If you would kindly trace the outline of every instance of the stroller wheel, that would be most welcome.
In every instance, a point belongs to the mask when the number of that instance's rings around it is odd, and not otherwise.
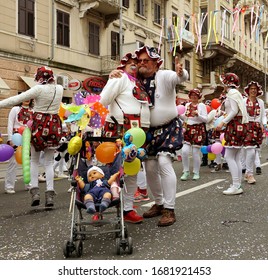
[[[133,252],[133,242],[132,237],[128,237],[128,254],[132,254]]]
[[[75,245],[76,249],[75,247],[76,252],[76,256],[79,257],[81,257],[83,253],[83,242],[80,240],[76,242],[76,247]]]
[[[64,244],[63,251],[63,255],[67,258],[69,258],[71,255],[74,249],[74,244],[72,242],[68,241]]]
[[[121,239],[120,238],[116,238],[116,254],[119,255],[120,255],[121,251]]]

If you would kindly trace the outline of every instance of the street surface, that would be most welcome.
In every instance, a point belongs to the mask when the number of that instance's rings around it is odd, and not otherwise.
[[[174,165],[178,178],[178,183],[176,205],[176,214],[177,222],[171,226],[161,228],[157,227],[158,217],[146,220],[140,225],[127,224],[129,234],[133,239],[133,254],[116,255],[116,250],[114,234],[98,235],[94,236],[89,240],[85,240],[82,260],[221,260],[268,260],[268,190],[267,186],[268,160],[268,148],[264,146],[261,153],[262,175],[255,175],[257,182],[254,186],[243,183],[244,194],[235,196],[225,196],[221,192],[229,186],[231,178],[231,174],[224,171],[212,174],[210,167],[201,167],[201,179],[197,181],[189,180],[185,182],[179,181],[182,171],[182,163],[175,161]],[[67,191],[70,185],[68,179],[55,180],[56,197],[54,210],[46,210],[43,206],[36,208],[30,206],[30,194],[24,188],[20,170],[16,187],[16,194],[12,195],[5,194],[3,178],[5,173],[6,164],[0,163],[0,184],[0,260],[64,260],[63,247],[70,237],[71,214],[69,212],[70,195]],[[151,206],[152,200],[137,204],[137,211],[141,214]],[[111,208],[105,213],[105,218],[115,217],[115,208]],[[42,205],[44,205],[44,199],[45,183],[40,183]],[[91,217],[84,212],[86,219],[91,219]],[[77,259],[73,255],[70,259]]]

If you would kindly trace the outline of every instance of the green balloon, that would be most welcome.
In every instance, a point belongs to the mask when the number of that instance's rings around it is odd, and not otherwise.
[[[138,148],[139,148],[144,144],[146,139],[146,135],[143,129],[139,128],[132,128],[126,131],[126,133],[128,133],[132,135],[133,139],[132,144],[133,144]]]

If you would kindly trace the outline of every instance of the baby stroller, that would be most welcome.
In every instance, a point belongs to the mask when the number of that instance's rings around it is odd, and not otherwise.
[[[120,175],[118,179],[118,184],[120,188],[119,199],[112,201],[108,209],[104,212],[104,216],[96,214],[92,220],[90,214],[86,213],[86,217],[83,216],[86,209],[80,189],[77,184],[76,180],[74,179],[77,174],[81,176],[85,180],[87,180],[87,170],[92,166],[87,166],[86,160],[82,155],[82,151],[76,155],[71,157],[69,172],[72,177],[72,183],[71,181],[72,188],[69,212],[71,212],[71,223],[70,236],[69,240],[64,243],[63,253],[66,258],[71,257],[74,251],[76,257],[81,257],[83,253],[83,242],[87,240],[91,236],[95,236],[101,234],[114,234],[115,240],[115,251],[117,255],[124,253],[132,254],[133,248],[132,238],[128,235],[128,231],[123,218],[123,192],[125,188],[125,184],[122,169],[122,158],[121,153],[118,153],[111,165],[100,166],[108,177],[112,174],[121,169]],[[94,137],[86,135],[86,140],[91,142],[96,141],[102,142],[106,141],[113,142],[117,139],[111,138]],[[107,219],[105,213],[113,207],[116,207],[116,217]],[[98,205],[95,203],[96,209],[98,209]],[[100,230],[101,226],[105,229]]]

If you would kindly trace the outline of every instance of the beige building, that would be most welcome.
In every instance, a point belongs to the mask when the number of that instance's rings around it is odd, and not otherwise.
[[[1,7],[0,14],[0,99],[15,95],[34,85],[33,77],[37,67],[43,65],[51,66],[55,74],[57,82],[62,84],[65,88],[63,102],[70,103],[77,92],[83,90],[90,92],[100,92],[111,70],[116,68],[119,63],[119,58],[127,52],[131,52],[143,45],[149,45],[157,48],[164,59],[163,68],[172,70],[175,55],[180,55],[182,64],[190,74],[190,79],[177,89],[179,98],[187,98],[187,93],[191,88],[198,87],[210,98],[218,95],[220,91],[219,74],[229,70],[239,74],[243,86],[252,79],[259,81],[265,88],[265,64],[266,52],[264,46],[267,30],[267,1],[240,1],[224,0],[220,1],[188,0],[80,0],[16,0],[10,1],[0,0]],[[0,132],[5,133],[9,109],[1,109],[0,122]],[[237,5],[240,10],[238,20],[234,26],[235,14],[234,9]],[[202,18],[204,19],[201,30],[199,29]],[[256,19],[255,31],[251,29]],[[248,7],[241,13],[242,7]],[[250,12],[254,5],[254,13]]]

